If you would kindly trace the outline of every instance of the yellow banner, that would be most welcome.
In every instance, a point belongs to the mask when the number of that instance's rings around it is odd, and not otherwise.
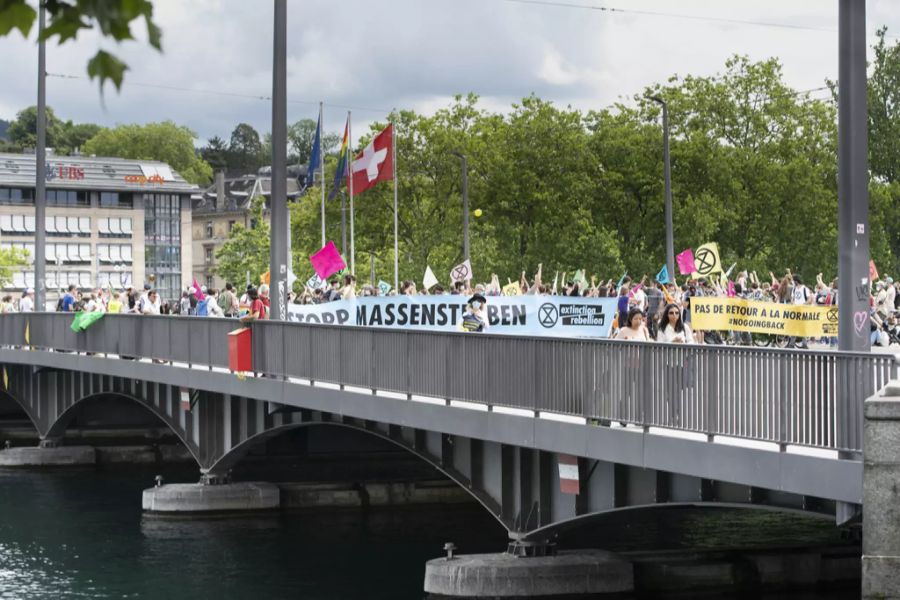
[[[724,330],[803,337],[836,336],[838,331],[838,310],[836,306],[827,307],[807,305],[795,305],[753,301],[735,298],[707,297],[692,297],[691,302],[691,325],[696,330]]]

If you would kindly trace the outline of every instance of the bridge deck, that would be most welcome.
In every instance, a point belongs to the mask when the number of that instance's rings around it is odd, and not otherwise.
[[[433,399],[441,403],[470,402],[481,406],[566,416],[604,425],[617,423],[774,443],[781,447],[802,446],[859,454],[862,450],[862,403],[896,375],[896,362],[891,355],[720,346],[651,344],[587,339],[558,339],[405,331],[261,321],[253,324],[253,371],[283,381],[300,380],[346,388]],[[227,333],[238,326],[234,320],[164,316],[107,315],[85,332],[77,333],[69,328],[73,317],[64,313],[0,314],[0,345],[9,348],[30,348],[152,359],[210,369],[228,370]],[[148,365],[131,362],[137,378]]]

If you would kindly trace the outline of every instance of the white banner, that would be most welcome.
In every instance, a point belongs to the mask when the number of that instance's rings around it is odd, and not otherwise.
[[[616,298],[590,298],[528,295],[524,296],[488,296],[485,311],[487,332],[501,334],[558,337],[608,337],[616,307]],[[456,295],[429,296],[364,297],[321,304],[305,305],[289,304],[289,321],[299,322],[417,330],[446,331],[458,331],[466,309],[468,297]]]

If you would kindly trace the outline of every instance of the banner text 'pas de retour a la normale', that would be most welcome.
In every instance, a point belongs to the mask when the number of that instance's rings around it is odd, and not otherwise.
[[[695,330],[724,330],[803,337],[813,337],[836,336],[838,332],[838,311],[836,306],[824,306],[781,304],[735,298],[709,297],[693,297],[691,301],[691,315],[692,325]]]
[[[490,333],[561,337],[608,337],[616,308],[616,298],[587,298],[556,296],[491,296],[487,301],[484,313]],[[301,305],[289,304],[289,320],[298,322],[437,331],[458,331],[466,310],[468,297],[456,295],[440,296],[413,296],[367,297],[321,304]]]

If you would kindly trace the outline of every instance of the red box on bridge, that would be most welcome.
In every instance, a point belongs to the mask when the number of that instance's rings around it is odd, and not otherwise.
[[[252,336],[250,328],[244,327],[228,333],[229,369],[236,372],[252,371]]]

